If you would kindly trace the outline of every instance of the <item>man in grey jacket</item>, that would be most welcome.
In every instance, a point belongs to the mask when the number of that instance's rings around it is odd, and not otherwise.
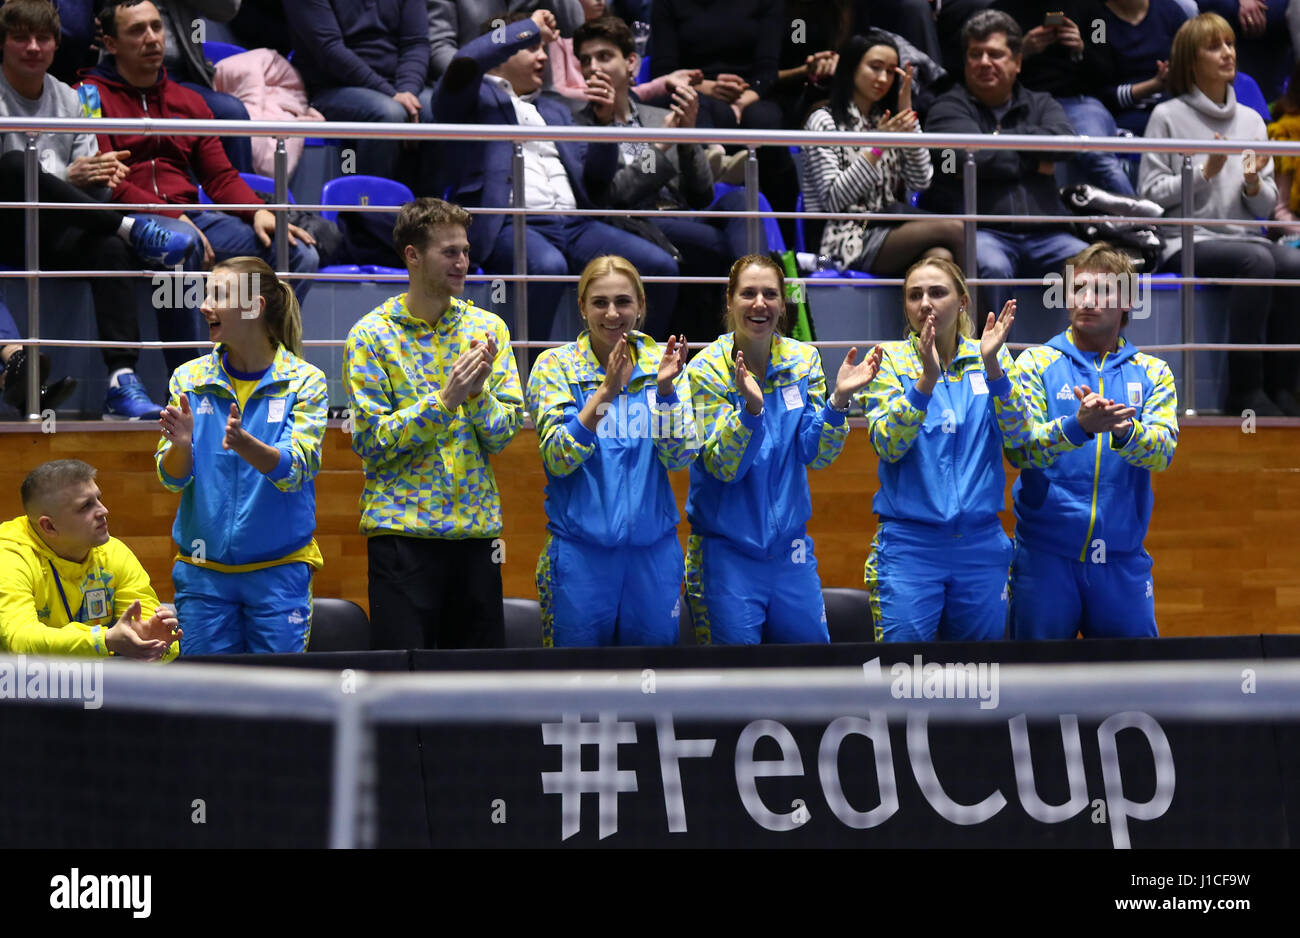
[[[495,16],[518,12],[531,13],[540,9],[550,10],[555,15],[561,35],[569,35],[586,20],[581,0],[426,0],[428,11],[428,36],[431,50],[428,82],[435,85],[459,49],[479,36],[483,24]]]
[[[575,123],[588,126],[677,127],[694,128],[699,105],[695,89],[683,83],[672,87],[672,108],[663,109],[638,102],[630,90],[639,66],[633,35],[624,20],[607,15],[580,26],[574,35],[574,51],[579,61],[591,100],[575,115]],[[713,176],[703,145],[624,143],[620,144],[620,166],[605,191],[596,197],[602,204],[621,209],[705,209],[713,203]],[[738,219],[666,217],[625,219],[621,222],[630,230],[680,254],[679,265],[683,276],[707,276],[725,274],[734,260],[747,252],[746,223]],[[716,207],[719,211],[744,211],[744,191],[736,190],[723,195]],[[660,233],[646,232],[651,225]]]

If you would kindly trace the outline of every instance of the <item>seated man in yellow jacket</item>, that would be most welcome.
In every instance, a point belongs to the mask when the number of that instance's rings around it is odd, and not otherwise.
[[[17,654],[115,655],[143,660],[173,659],[178,653],[181,634],[173,609],[161,605],[142,566],[126,545],[109,535],[107,517],[93,467],[78,459],[48,461],[30,472],[20,487],[25,515],[0,525],[0,651]]]

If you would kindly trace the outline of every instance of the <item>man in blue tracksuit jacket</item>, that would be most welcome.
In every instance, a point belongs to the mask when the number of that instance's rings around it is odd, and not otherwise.
[[[1006,448],[1006,456],[1022,471],[1012,491],[1018,526],[1011,578],[1011,638],[1070,639],[1080,632],[1086,637],[1139,637],[1156,635],[1151,558],[1143,546],[1153,504],[1151,473],[1166,469],[1172,460],[1178,435],[1176,391],[1172,375],[1165,361],[1141,352],[1119,334],[1128,319],[1127,285],[1137,283],[1129,257],[1105,244],[1094,244],[1071,260],[1066,296],[1071,299],[1070,328],[1047,343],[1021,353],[1013,373],[1035,423],[1058,427],[1060,432]]]

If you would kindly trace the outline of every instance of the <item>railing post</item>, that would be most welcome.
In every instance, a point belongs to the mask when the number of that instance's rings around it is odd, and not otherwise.
[[[513,272],[518,276],[525,274],[527,269],[526,226],[526,193],[523,143],[516,141],[514,145],[512,165],[512,205],[517,211],[511,216],[513,220]],[[518,280],[513,283],[509,292],[514,297],[516,340],[522,343],[529,342],[528,313],[528,295],[525,281]],[[517,364],[522,386],[527,387],[529,364],[529,348],[522,344],[517,351]]]
[[[744,171],[745,183],[746,210],[751,213],[756,213],[759,209],[758,199],[759,193],[759,177],[756,147],[750,145]],[[763,220],[751,214],[746,223],[748,253],[764,253],[765,245],[762,237]]]
[[[40,339],[39,278],[35,272],[39,269],[39,207],[37,134],[28,132],[24,157],[24,179],[25,199],[29,206],[25,209],[26,267],[31,273],[27,278],[28,332],[30,338]],[[27,419],[32,420],[41,420],[39,345],[27,345],[24,350],[28,360],[27,379]]]
[[[289,272],[289,247],[288,234],[289,214],[287,209],[276,210],[276,225],[274,239],[274,245],[277,273],[281,274]],[[283,204],[288,204],[288,181],[286,140],[282,137],[277,137],[274,158],[274,178],[275,202]]]
[[[964,151],[963,174],[963,212],[968,215],[975,215],[977,205],[977,182],[975,152],[969,149]],[[977,224],[973,218],[963,222],[966,273],[968,277],[972,269],[978,277],[977,245]],[[972,319],[978,321],[978,316],[974,311],[979,309],[978,302],[979,287],[970,287]]]
[[[1195,286],[1185,282],[1180,285],[1182,328],[1182,344],[1194,342],[1195,322]],[[1185,416],[1196,416],[1195,395],[1195,353],[1185,349],[1181,354],[1184,386],[1182,398]],[[1190,219],[1193,214],[1193,174],[1191,154],[1183,154],[1181,173],[1181,212],[1183,218]],[[1182,225],[1181,230],[1181,275],[1185,278],[1194,277],[1194,225]]]

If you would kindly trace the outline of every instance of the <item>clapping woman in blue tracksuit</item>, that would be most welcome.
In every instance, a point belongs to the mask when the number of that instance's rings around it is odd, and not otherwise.
[[[323,563],[315,535],[314,477],[319,469],[326,418],[327,389],[323,372],[301,358],[301,314],[293,291],[258,257],[236,257],[215,265],[201,310],[217,348],[177,369],[170,382],[170,402],[161,416],[162,437],[156,451],[158,476],[166,488],[182,496],[172,535],[180,548],[173,570],[177,610],[187,624],[182,654],[305,651],[311,626],[311,576]]]
[[[786,308],[783,270],[767,256],[747,255],[732,265],[727,291],[727,332],[708,346],[687,365],[696,420],[704,441],[698,458],[692,466],[687,512],[692,528],[687,555],[687,590],[699,639],[718,644],[829,641],[813,544],[805,529],[812,509],[807,468],[825,468],[839,455],[848,433],[846,415],[852,395],[872,381],[881,358],[878,350],[859,363],[856,348],[844,360],[829,398],[817,349],[780,334]]]
[[[620,256],[601,256],[589,262],[581,276],[577,293],[585,327],[575,342],[542,353],[530,375],[526,398],[537,432],[546,476],[547,539],[537,566],[537,582],[543,614],[543,641],[552,646],[667,645],[678,641],[683,558],[676,532],[679,515],[667,471],[686,467],[694,458],[698,446],[684,367],[686,354],[685,338],[670,337],[665,349],[639,330],[646,313],[645,291],[635,266]]]
[[[871,442],[877,454],[880,485],[872,506],[880,519],[865,572],[879,640],[905,641],[998,639],[1004,636],[1012,546],[997,515],[1006,503],[1002,447],[1022,444],[1031,430],[1019,392],[1007,375],[1013,363],[1003,344],[1014,320],[1015,300],[1008,301],[997,319],[990,312],[980,340],[973,339],[967,288],[960,268],[948,260],[927,257],[910,267],[902,290],[909,338],[885,344],[880,371],[864,395]]]

